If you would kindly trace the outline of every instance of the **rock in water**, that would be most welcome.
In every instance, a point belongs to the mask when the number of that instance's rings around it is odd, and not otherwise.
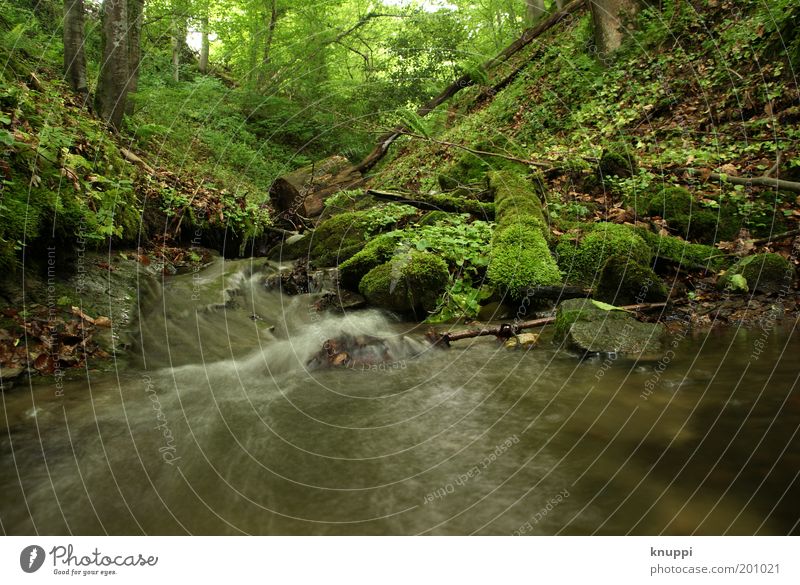
[[[665,331],[664,325],[639,322],[629,312],[587,299],[570,299],[559,304],[555,324],[555,340],[565,341],[568,345],[585,353],[620,353],[634,356],[659,353],[663,347],[661,341]]]
[[[537,345],[540,335],[537,333],[523,333],[510,338],[504,342],[504,347],[511,349],[528,349]]]

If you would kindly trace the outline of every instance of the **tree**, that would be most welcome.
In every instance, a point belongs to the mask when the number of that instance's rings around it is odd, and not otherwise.
[[[99,116],[115,129],[120,130],[125,112],[130,78],[130,69],[128,45],[128,23],[127,0],[104,0],[102,6],[102,59],[95,98],[95,106]]]
[[[141,63],[141,34],[143,15],[144,0],[127,0],[128,20],[129,25],[128,30],[128,52],[129,72],[128,95],[136,92],[138,88],[138,80]],[[129,114],[133,113],[133,104],[131,101],[126,109]]]
[[[84,51],[84,7],[83,0],[64,0],[64,22],[63,31],[64,53],[64,71],[66,80],[72,90],[85,96],[88,92],[86,77],[86,61]]]
[[[201,45],[198,66],[199,70],[202,74],[206,74],[208,71],[210,46],[209,39],[209,19],[207,7],[200,19],[201,37]]]
[[[590,4],[593,19],[595,43],[599,53],[604,55],[612,52],[620,46],[624,37],[623,22],[637,13],[638,6],[636,0],[592,0]]]

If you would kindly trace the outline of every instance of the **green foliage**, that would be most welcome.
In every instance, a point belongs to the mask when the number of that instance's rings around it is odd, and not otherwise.
[[[494,290],[486,285],[476,287],[469,275],[457,278],[451,278],[451,282],[439,302],[438,311],[426,319],[426,323],[443,323],[463,318],[470,319],[477,317],[480,311],[482,302],[488,299],[494,294]]]

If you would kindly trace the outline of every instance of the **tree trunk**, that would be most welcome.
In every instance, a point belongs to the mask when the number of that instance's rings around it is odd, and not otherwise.
[[[183,52],[186,41],[186,19],[184,14],[175,13],[173,16],[172,47],[172,58],[173,78],[177,83],[180,79],[180,71],[181,55]]]
[[[619,48],[624,38],[624,21],[636,14],[638,8],[636,0],[591,0],[591,9],[593,18],[595,43],[599,53],[603,55],[609,54]]]
[[[584,7],[586,0],[574,0],[565,6],[563,10],[557,12],[534,27],[526,29],[518,39],[509,45],[495,57],[483,64],[483,68],[487,70],[507,60],[549,29],[566,19],[569,15]],[[354,169],[358,171],[364,173],[376,165],[385,155],[391,145],[405,131],[405,126],[399,126],[391,131],[379,137],[377,145]],[[469,87],[475,82],[468,72],[457,79],[447,87],[438,95],[418,109],[416,113],[420,118],[425,116],[464,88]]]
[[[206,74],[208,72],[209,58],[209,19],[206,13],[201,19],[201,46],[198,69],[202,74]]]
[[[267,28],[267,33],[262,61],[265,68],[270,64],[271,58],[271,50],[278,17],[277,4],[277,0],[271,0],[270,15]]]
[[[73,91],[86,96],[88,92],[86,77],[86,63],[84,51],[84,5],[83,0],[64,0],[64,22],[63,31],[64,53],[64,71],[66,80]]]
[[[314,217],[323,212],[325,199],[341,190],[354,187],[362,182],[361,174],[354,171],[346,158],[341,156],[333,156],[300,169],[276,179],[270,190],[270,195],[273,205],[278,212],[296,213],[306,217]]]
[[[527,19],[530,27],[536,24],[546,15],[546,10],[544,0],[526,0],[527,10]]]
[[[143,10],[144,0],[129,0],[127,5],[129,26],[128,31],[128,54],[129,72],[128,95],[135,94],[138,88],[138,82],[141,60],[141,33],[143,17]],[[126,110],[127,114],[133,114],[134,110],[134,105],[133,101],[129,101]]]
[[[102,8],[102,42],[103,46],[102,59],[95,100],[96,109],[100,117],[118,131],[121,127],[126,105],[129,77],[129,72],[127,4],[126,0],[104,0]]]

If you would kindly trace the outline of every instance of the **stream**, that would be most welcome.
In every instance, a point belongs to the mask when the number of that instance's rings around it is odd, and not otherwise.
[[[141,295],[139,320],[124,358],[105,370],[72,373],[64,382],[61,397],[52,379],[32,379],[31,384],[1,393],[3,414],[0,420],[0,529],[11,534],[800,534],[800,392],[798,388],[800,341],[793,322],[779,322],[765,329],[722,328],[676,335],[669,358],[647,363],[577,356],[551,343],[546,332],[537,349],[507,350],[490,338],[460,341],[448,350],[427,347],[422,327],[374,310],[322,315],[309,309],[309,295],[289,297],[263,287],[266,274],[275,269],[261,260],[218,260],[199,272],[165,278],[162,286]],[[371,367],[313,369],[306,365],[326,340],[345,333],[383,337],[394,361]]]

